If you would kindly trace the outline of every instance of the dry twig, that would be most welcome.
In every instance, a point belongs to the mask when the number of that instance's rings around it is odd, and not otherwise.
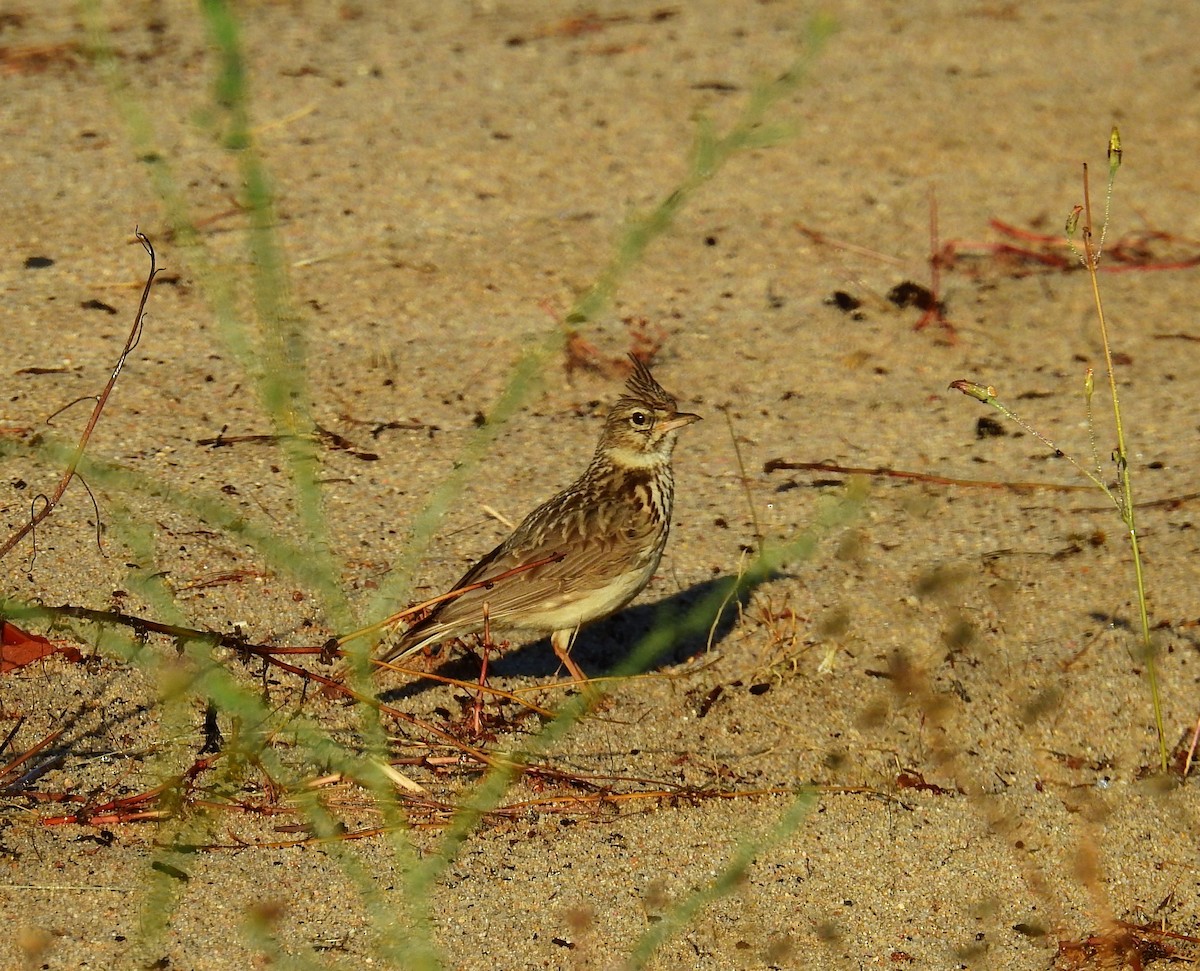
[[[74,452],[54,492],[48,497],[40,494],[34,498],[29,522],[25,524],[0,546],[0,559],[48,517],[77,473],[77,468],[96,425],[128,357],[141,339],[145,309],[152,284],[159,270],[156,266],[155,252],[148,238],[136,228],[134,233],[150,258],[150,269],[145,282],[133,325],[122,351],[103,390],[96,397],[96,403]],[[42,508],[36,512],[32,509],[41,499],[43,503]]]

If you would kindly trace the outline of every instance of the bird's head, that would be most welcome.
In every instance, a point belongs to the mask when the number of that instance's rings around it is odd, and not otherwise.
[[[679,428],[700,419],[699,415],[678,411],[675,399],[659,385],[643,362],[631,355],[634,371],[626,385],[627,393],[616,401],[609,411],[597,450],[598,455],[603,454],[613,463],[627,467],[646,467],[670,460]]]

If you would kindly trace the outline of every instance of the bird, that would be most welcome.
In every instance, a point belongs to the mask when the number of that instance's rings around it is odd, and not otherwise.
[[[679,430],[702,417],[678,410],[676,399],[662,388],[643,361],[631,354],[633,369],[622,394],[608,410],[591,462],[572,484],[530,512],[503,542],[473,565],[424,618],[409,627],[378,659],[385,664],[402,660],[434,643],[482,631],[487,623],[489,631],[531,631],[551,635],[551,647],[573,677],[582,683],[588,680],[568,652],[580,626],[610,615],[624,607],[646,587],[658,566],[668,538],[674,495],[672,456]]]

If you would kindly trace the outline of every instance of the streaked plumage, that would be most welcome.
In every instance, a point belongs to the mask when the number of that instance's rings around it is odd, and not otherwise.
[[[514,568],[559,554],[563,557],[444,602],[406,632],[380,658],[391,662],[418,652],[429,643],[482,630],[485,602],[492,631],[523,630],[551,633],[554,649],[577,678],[582,674],[566,652],[578,627],[621,609],[644,588],[658,566],[668,535],[673,501],[672,453],[678,430],[700,416],[678,412],[675,399],[662,389],[643,363],[633,358],[634,372],[626,384],[626,394],[611,407],[590,465],[572,485],[530,513],[506,540],[475,564],[451,589],[455,590],[501,576]]]

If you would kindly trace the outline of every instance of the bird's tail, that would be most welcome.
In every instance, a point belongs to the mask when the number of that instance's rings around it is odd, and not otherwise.
[[[381,663],[391,663],[403,660],[421,650],[435,635],[431,636],[426,632],[413,629],[403,634],[375,660]]]

